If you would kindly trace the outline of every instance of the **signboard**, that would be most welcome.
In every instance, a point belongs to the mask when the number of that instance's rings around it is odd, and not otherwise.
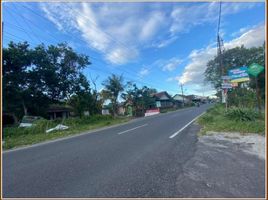
[[[237,82],[235,83],[248,81],[250,80],[249,77],[247,70],[248,72],[248,68],[245,66],[242,67],[236,68],[237,69],[228,70],[228,76],[232,79],[229,81],[233,82]]]
[[[232,88],[232,83],[222,83],[221,87],[222,85],[222,89],[228,89]]]
[[[236,82],[231,83],[232,85],[232,87],[237,87],[238,85],[238,83]]]
[[[222,91],[222,103],[226,103],[226,100],[227,96],[226,98],[227,95],[223,89]]]
[[[159,107],[157,108],[161,107],[161,102],[160,101],[156,101],[156,107]]]
[[[248,73],[253,76],[256,77],[264,70],[264,67],[258,64],[254,63],[250,65],[248,69]]]
[[[230,80],[230,76],[221,76],[221,79],[226,80]]]

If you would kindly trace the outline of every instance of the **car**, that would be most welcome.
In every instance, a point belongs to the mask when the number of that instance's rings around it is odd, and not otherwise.
[[[36,121],[42,119],[42,117],[38,116],[24,116],[22,119],[20,125],[19,123],[19,127],[32,127]]]

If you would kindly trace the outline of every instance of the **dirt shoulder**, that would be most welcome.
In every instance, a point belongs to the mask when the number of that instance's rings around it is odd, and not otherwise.
[[[218,198],[238,197],[241,198],[265,198],[265,137],[260,135],[252,134],[242,135],[238,133],[216,132],[210,132],[207,135],[199,136],[195,147],[196,149],[194,156],[183,165],[183,172],[177,179],[176,186],[182,190],[184,197],[194,197],[205,198],[203,197]],[[191,129],[195,132],[198,125],[193,124]]]

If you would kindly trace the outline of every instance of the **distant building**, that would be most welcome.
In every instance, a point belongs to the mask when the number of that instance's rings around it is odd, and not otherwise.
[[[112,107],[111,103],[107,105],[103,105],[102,110],[102,115],[110,115],[111,114],[110,111],[112,108]]]
[[[157,93],[153,94],[153,96],[155,99],[155,103],[157,108],[170,108],[174,106],[172,97],[165,91],[164,91]]]
[[[54,104],[52,105],[50,105],[47,111],[48,114],[50,119],[53,120],[59,118],[67,118],[69,117],[72,110],[73,109],[69,106]]]
[[[124,115],[126,112],[126,105],[125,107],[124,103],[119,103],[117,107],[117,114],[120,115]]]
[[[184,105],[182,104],[187,105],[191,104],[191,99],[186,96],[186,95],[177,94],[173,96],[174,103],[176,107],[181,107]]]

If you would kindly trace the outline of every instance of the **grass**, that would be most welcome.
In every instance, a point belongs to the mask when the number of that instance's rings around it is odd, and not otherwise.
[[[262,135],[265,133],[265,128],[264,113],[260,116],[253,110],[246,108],[229,108],[227,112],[225,111],[224,106],[218,104],[208,110],[203,116],[198,119],[197,123],[203,126],[200,132],[200,135],[205,135],[208,131],[223,132],[239,132],[243,134],[252,133],[256,133]]]
[[[59,120],[39,120],[34,126],[29,128],[9,127],[3,129],[3,140],[5,141],[3,145],[3,149],[10,149],[16,147],[33,144],[45,141],[51,140],[81,133],[82,132],[88,131],[107,126],[109,126],[126,122],[130,120],[130,118],[123,117],[113,118],[110,116],[106,116],[96,115],[98,116],[86,117],[81,119],[77,118],[70,118],[63,121]],[[54,127],[60,123],[69,126],[69,129],[65,130],[58,131],[54,131],[49,133],[44,133],[48,129]]]

